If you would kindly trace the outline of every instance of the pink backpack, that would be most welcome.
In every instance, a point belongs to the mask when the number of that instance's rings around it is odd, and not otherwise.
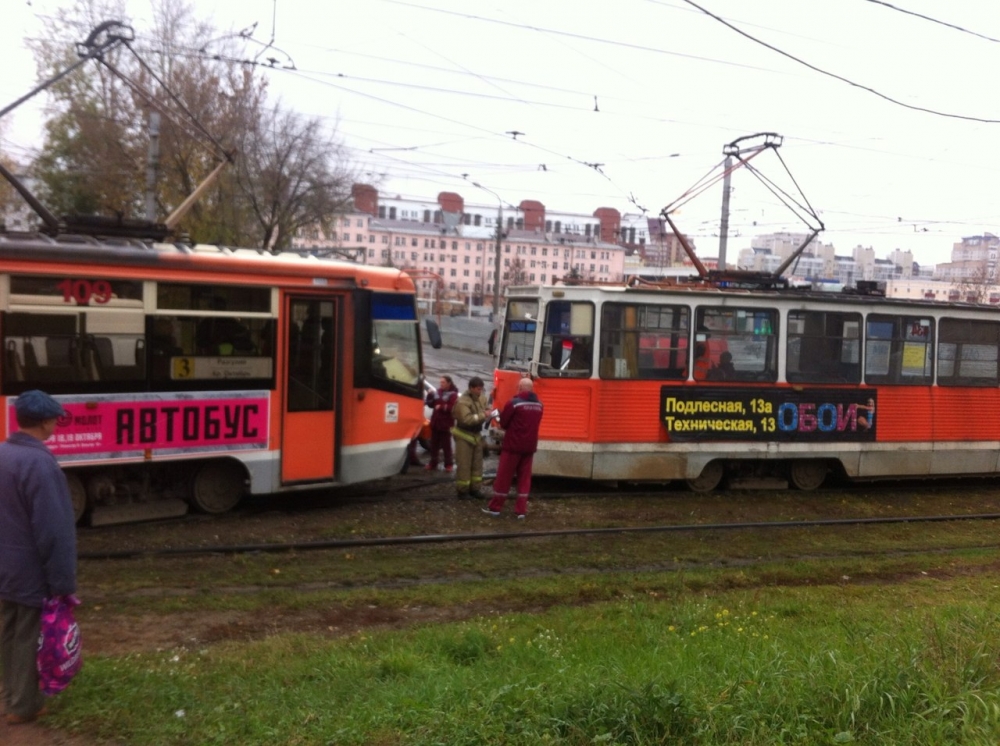
[[[82,655],[80,633],[73,610],[80,602],[75,595],[50,597],[43,602],[37,658],[39,686],[43,694],[50,696],[64,690],[82,666]]]

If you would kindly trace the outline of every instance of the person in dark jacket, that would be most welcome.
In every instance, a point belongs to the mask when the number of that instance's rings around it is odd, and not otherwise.
[[[58,418],[68,414],[56,400],[39,390],[31,390],[18,396],[14,405],[19,431],[12,434],[0,447],[0,620],[0,663],[6,721],[10,725],[32,722],[44,712],[44,700],[39,688],[36,660],[42,607],[45,599],[74,594],[76,590],[76,549],[75,518],[67,481],[56,460],[44,443],[55,432]]]
[[[429,392],[424,403],[432,409],[430,424],[431,429],[430,460],[425,469],[431,471],[436,470],[438,465],[438,454],[443,451],[443,463],[446,471],[453,471],[454,467],[451,430],[455,423],[453,409],[458,398],[458,391],[451,377],[446,375],[441,377],[438,390]]]
[[[484,512],[495,517],[500,516],[515,473],[517,476],[517,497],[515,505],[515,512],[518,519],[525,519],[531,482],[533,457],[537,449],[539,427],[543,413],[543,406],[533,391],[533,381],[529,378],[523,378],[519,383],[517,395],[508,401],[499,417],[499,426],[504,432],[499,463],[493,487],[493,497]]]

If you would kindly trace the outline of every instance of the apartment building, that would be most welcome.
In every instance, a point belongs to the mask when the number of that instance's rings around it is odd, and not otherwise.
[[[1000,253],[1000,238],[990,233],[977,236],[965,237],[953,244],[950,262],[938,264],[935,269],[934,279],[958,284],[967,283],[993,283],[997,281],[997,260]]]
[[[332,235],[326,235],[318,228],[300,231],[293,242],[293,248],[327,251],[370,264],[392,266],[413,271],[421,296],[484,305],[492,304],[494,293],[511,285],[554,282],[558,278],[572,277],[598,281],[619,281],[623,279],[626,249],[615,241],[621,234],[621,216],[614,208],[600,208],[592,215],[550,211],[540,202],[525,199],[519,205],[466,203],[462,195],[442,191],[434,201],[382,195],[371,185],[357,184],[352,188],[353,210],[339,218]],[[499,245],[499,278],[495,271]]]

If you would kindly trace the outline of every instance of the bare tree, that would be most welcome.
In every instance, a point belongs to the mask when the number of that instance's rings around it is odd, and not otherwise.
[[[257,225],[260,245],[269,249],[280,250],[288,248],[297,230],[308,225],[318,225],[329,235],[336,214],[342,213],[350,198],[350,176],[336,165],[340,157],[340,147],[333,135],[324,131],[323,123],[315,118],[305,118],[276,104],[262,112],[253,122],[254,126],[244,131],[239,141],[240,157],[237,170],[238,183]]]
[[[528,280],[528,275],[526,266],[524,260],[517,256],[512,259],[503,276],[504,283],[505,287],[512,285],[514,286],[527,284]]]
[[[990,266],[985,259],[974,263],[973,266],[962,267],[964,271],[960,280],[954,284],[959,292],[959,301],[980,304],[984,304],[988,302],[990,294],[997,286],[996,268]]]

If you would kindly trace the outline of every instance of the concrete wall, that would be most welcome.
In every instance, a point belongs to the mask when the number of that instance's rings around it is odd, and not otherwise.
[[[488,339],[494,326],[487,318],[477,318],[440,316],[440,322],[436,316],[429,315],[421,317],[420,327],[423,345],[430,345],[425,318],[429,318],[439,323],[443,347],[476,352],[488,354]]]

